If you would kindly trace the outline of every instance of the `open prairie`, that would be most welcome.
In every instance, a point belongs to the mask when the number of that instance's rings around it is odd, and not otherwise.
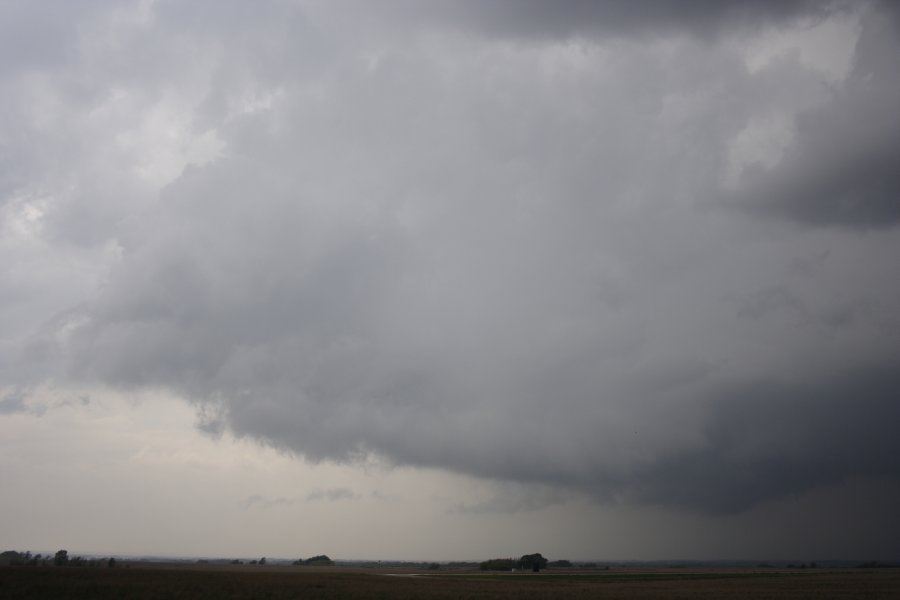
[[[558,598],[673,599],[677,598],[742,599],[878,599],[900,598],[900,571],[894,569],[815,571],[657,571],[627,570],[492,574],[468,571],[432,573],[349,569],[338,567],[323,569],[264,567],[135,566],[115,569],[9,567],[0,569],[0,598],[24,600],[35,598],[76,599],[143,599],[160,598],[183,599],[234,599],[340,598],[355,599],[430,598],[531,599]]]

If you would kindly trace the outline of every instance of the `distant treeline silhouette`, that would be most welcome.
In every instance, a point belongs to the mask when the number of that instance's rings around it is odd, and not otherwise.
[[[291,563],[296,566],[332,566],[336,563],[326,555],[318,555],[305,559],[299,559]]]
[[[551,562],[540,553],[522,555],[519,559],[507,558],[495,558],[480,563],[479,568],[482,570],[499,571],[509,571],[517,568],[537,572],[549,566],[554,567],[570,567],[574,565],[568,560],[558,560]]]
[[[66,549],[60,549],[53,556],[38,554],[32,555],[29,550],[23,553],[11,550],[0,553],[0,565],[37,566],[82,567],[116,567],[116,559],[112,557],[106,558],[84,558],[80,556],[70,557]]]

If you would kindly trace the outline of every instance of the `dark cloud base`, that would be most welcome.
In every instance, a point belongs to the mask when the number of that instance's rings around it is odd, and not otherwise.
[[[754,383],[719,391],[709,399],[712,409],[705,427],[705,444],[698,450],[662,459],[647,472],[636,474],[633,485],[626,484],[635,499],[715,513],[729,513],[743,511],[761,502],[847,481],[855,477],[900,477],[900,441],[893,428],[900,417],[900,363],[878,368],[871,367],[839,374],[825,374],[820,380],[780,384]]]
[[[555,2],[543,2],[539,0],[502,0],[488,3],[468,0],[458,1],[449,0],[430,4],[426,12],[418,2],[395,3],[396,9],[443,26],[455,26],[489,35],[523,39],[554,39],[580,37],[652,35],[686,33],[702,37],[711,37],[743,27],[758,28],[768,24],[789,22],[796,18],[820,19],[847,6],[842,2],[811,0],[762,1],[756,2],[695,0],[689,1],[653,0],[635,3],[622,0],[597,2],[589,0],[566,0]]]

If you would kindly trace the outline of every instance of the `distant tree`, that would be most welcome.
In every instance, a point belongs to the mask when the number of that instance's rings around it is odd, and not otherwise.
[[[297,565],[316,566],[332,566],[336,563],[326,555],[318,555],[305,559],[300,559],[291,564]]]
[[[487,571],[509,571],[516,567],[516,561],[511,558],[496,558],[494,559],[490,559],[479,564],[480,570]]]
[[[110,557],[107,562],[108,569],[109,568],[113,568],[116,566],[116,562],[115,558],[111,557]]]
[[[0,565],[19,565],[24,564],[24,556],[20,553],[16,551],[11,550],[0,553]]]
[[[266,563],[266,559],[265,557],[261,557],[263,558],[259,559],[258,564],[263,565],[267,564]]]
[[[435,562],[431,563],[429,563],[426,568],[430,570],[439,570],[440,568],[440,564]]]
[[[557,561],[548,562],[546,567],[554,568],[554,567],[558,568],[560,567],[564,568],[567,567],[571,567],[574,565],[568,560],[555,560]]]
[[[519,566],[524,569],[530,569],[534,572],[538,572],[541,568],[546,568],[548,560],[539,553],[533,553],[535,554],[523,555],[519,560]]]
[[[54,559],[54,565],[59,566],[64,566],[68,564],[69,560],[68,553],[66,549],[61,549],[56,552]]]

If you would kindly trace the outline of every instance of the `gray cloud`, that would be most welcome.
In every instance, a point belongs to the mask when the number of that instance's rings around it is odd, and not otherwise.
[[[106,2],[91,0],[74,5],[64,1],[51,0],[38,6],[29,6],[13,2],[4,2],[0,8],[0,58],[0,73],[7,74],[29,68],[65,65],[76,51],[78,39],[76,26],[98,16]]]
[[[538,0],[502,0],[488,3],[464,0],[431,2],[427,6],[414,2],[393,2],[394,10],[442,25],[453,24],[463,28],[495,35],[526,39],[531,38],[549,39],[582,36],[687,33],[704,37],[714,37],[724,30],[732,32],[737,28],[756,28],[767,24],[784,22],[799,18],[810,20],[823,18],[833,11],[846,10],[847,3],[829,1],[807,0],[764,2],[714,1],[702,0],[682,2],[667,0],[654,0],[638,3],[616,0],[597,2],[589,0],[567,0],[549,3]]]
[[[340,487],[336,488],[314,490],[310,492],[304,497],[286,497],[280,496],[272,498],[258,494],[251,495],[243,501],[242,506],[247,509],[254,508],[269,508],[283,506],[290,506],[315,502],[334,502],[344,500],[349,500],[359,498],[359,495],[349,488]]]
[[[27,406],[25,401],[29,395],[23,390],[14,390],[3,395],[0,399],[0,414],[9,414],[23,412],[27,412]]]
[[[356,493],[347,488],[333,488],[331,489],[314,491],[307,495],[306,502],[325,501],[333,502],[340,500],[353,499],[359,497]]]
[[[525,485],[513,483],[497,484],[494,494],[486,500],[468,503],[460,503],[449,510],[451,514],[475,515],[510,514],[541,509],[551,506],[564,504],[570,499],[564,491],[556,487],[547,487],[536,485]]]
[[[673,455],[652,466],[651,471],[634,478],[637,483],[628,493],[653,502],[704,508],[711,512],[729,512],[743,510],[769,497],[793,494],[838,483],[853,475],[895,478],[900,474],[900,462],[897,458],[900,446],[892,426],[900,415],[896,400],[900,387],[898,364],[892,363],[880,368],[872,367],[836,374],[828,374],[814,382],[758,382],[713,391],[709,400],[712,409],[704,429],[705,442],[687,455]]]
[[[92,130],[112,145],[136,133],[104,98],[125,98],[124,115],[153,116],[175,133],[160,141],[152,118],[140,140],[160,152],[116,152],[110,167],[99,142],[66,149],[65,178],[36,158],[27,168],[46,177],[16,190],[51,189],[35,227],[13,250],[24,254],[40,242],[53,259],[98,266],[79,287],[53,276],[62,296],[35,307],[9,293],[8,322],[45,323],[2,337],[0,374],[8,385],[71,384],[168,390],[193,402],[206,432],[232,431],[315,460],[350,460],[373,453],[397,464],[436,467],[516,484],[589,493],[599,501],[659,504],[719,514],[854,477],[897,477],[894,407],[900,282],[888,258],[900,249],[888,195],[852,195],[893,185],[879,158],[892,148],[891,70],[897,33],[864,21],[852,75],[830,92],[812,69],[789,57],[752,73],[739,50],[719,38],[670,34],[740,27],[745,9],[731,3],[695,4],[672,16],[672,4],[653,3],[640,14],[622,4],[579,4],[573,14],[529,2],[508,26],[523,36],[513,52],[502,36],[461,35],[456,28],[395,37],[370,29],[353,35],[345,8],[268,6],[259,17],[229,8],[208,22],[180,5],[163,4],[124,44],[153,76],[145,82],[120,66],[102,63],[109,94],[81,98],[65,85],[45,91],[61,114],[113,116]],[[754,117],[776,109],[799,113],[794,147],[775,165],[745,172],[732,196],[721,191],[729,146]],[[658,38],[565,41],[578,9],[627,32],[659,23]],[[776,4],[760,8],[759,24],[796,17],[823,18],[822,5]],[[219,155],[196,162],[170,138],[192,140],[212,130],[225,148]],[[198,58],[185,64],[144,51],[170,45]],[[31,204],[27,194],[8,203],[10,224]],[[447,11],[501,10],[435,4],[436,20]],[[54,149],[75,134],[66,128],[44,144]],[[838,227],[784,228],[784,219]],[[122,194],[102,193],[124,172]],[[813,204],[825,180],[835,196]],[[540,21],[560,35],[531,34]],[[339,500],[347,491],[329,490],[320,499]],[[888,119],[883,129],[868,121],[873,113]],[[869,68],[873,86],[860,87]],[[748,210],[777,218],[749,218]]]
[[[828,102],[802,112],[796,120],[796,138],[783,159],[771,169],[759,166],[745,173],[746,188],[738,193],[738,202],[752,211],[810,225],[871,229],[895,226],[900,220],[900,177],[895,165],[900,146],[900,119],[895,108],[900,100],[900,46],[897,26],[880,13],[869,13],[864,17],[853,68],[846,83],[832,94]]]

